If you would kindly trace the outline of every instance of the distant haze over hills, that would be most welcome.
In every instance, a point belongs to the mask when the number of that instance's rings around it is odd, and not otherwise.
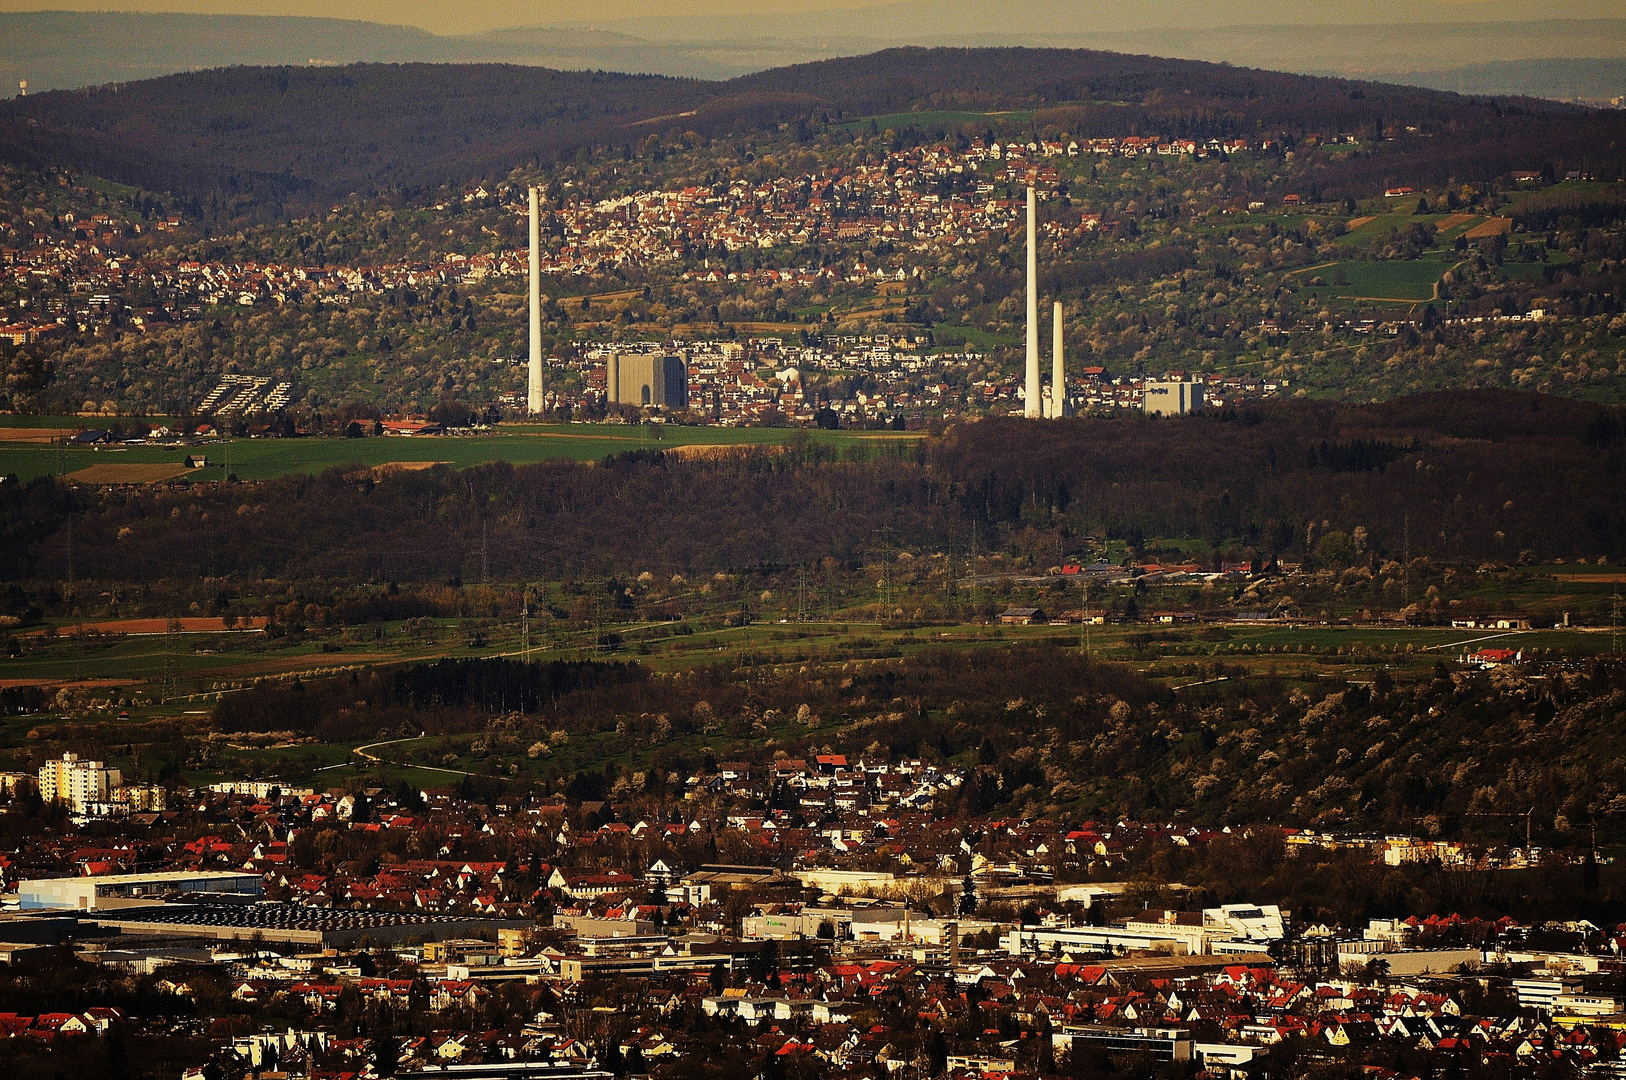
[[[970,3],[959,0],[908,0],[869,7],[721,15],[702,12],[617,18],[614,4],[604,9],[611,18],[451,36],[412,26],[306,16],[14,10],[0,15],[0,90],[9,94],[26,78],[32,92],[136,80],[182,71],[234,65],[299,65],[368,62],[505,62],[572,70],[592,69],[724,79],[759,70],[903,44],[964,46],[1013,45],[1084,48],[1212,61],[1275,70],[1365,78],[1480,94],[1510,94],[1599,101],[1626,94],[1626,18],[1530,19],[1547,11],[1540,5],[1518,9],[1469,3],[1231,4],[1081,5],[1050,0]],[[1617,6],[1585,3],[1564,6],[1570,16],[1615,14]],[[402,4],[391,17],[406,18],[426,10]],[[371,11],[365,3],[333,10]]]
[[[1086,4],[1073,0],[665,0],[657,6],[646,0],[0,0],[0,11],[71,10],[328,17],[406,25],[440,34],[479,34],[517,26],[585,24],[664,40],[841,34],[863,38],[870,49],[883,42],[925,34],[1008,33],[1016,26],[1038,35],[1162,28],[1186,31],[1234,25],[1379,25],[1415,22],[1468,24],[1514,20],[1533,25],[1557,20],[1619,17],[1619,0],[1529,0],[1519,5],[1473,0],[1091,0]]]

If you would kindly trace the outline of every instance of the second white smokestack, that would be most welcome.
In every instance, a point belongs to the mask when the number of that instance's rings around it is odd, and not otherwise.
[[[541,414],[544,410],[542,367],[541,316],[539,298],[540,280],[539,196],[537,187],[533,186],[529,189],[529,354],[527,410],[532,415]]]
[[[1066,413],[1066,400],[1063,345],[1063,309],[1061,301],[1055,301],[1053,309],[1053,368],[1051,390],[1051,418],[1062,418]]]
[[[1042,414],[1037,321],[1038,316],[1036,241],[1036,199],[1034,189],[1030,186],[1027,192],[1027,286],[1026,329],[1025,417],[1040,418]]]

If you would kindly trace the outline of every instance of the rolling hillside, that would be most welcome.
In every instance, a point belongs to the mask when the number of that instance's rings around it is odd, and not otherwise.
[[[1398,177],[1415,182],[1488,177],[1533,160],[1626,171],[1626,117],[1532,101],[1513,109],[1434,91],[1249,70],[1214,64],[1079,50],[975,49],[900,49],[764,71],[725,82],[494,65],[365,64],[342,67],[248,67],[211,70],[73,92],[56,92],[0,103],[0,157],[17,164],[74,167],[153,190],[226,192],[320,201],[354,191],[419,188],[505,173],[516,166],[568,157],[584,146],[629,146],[654,134],[768,131],[795,120],[815,127],[838,119],[956,107],[1039,110],[1033,125],[1082,134],[1160,133],[1206,137],[1249,134],[1262,129],[1301,134],[1328,130],[1409,134],[1403,161],[1383,143],[1350,159],[1343,179],[1364,191]]]

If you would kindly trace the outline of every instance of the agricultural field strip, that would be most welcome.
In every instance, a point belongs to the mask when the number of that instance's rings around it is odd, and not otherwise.
[[[790,430],[705,428],[661,430],[657,439],[647,429],[631,428],[624,435],[608,432],[504,431],[495,435],[348,439],[333,437],[284,440],[238,440],[194,446],[157,446],[62,449],[22,444],[0,446],[0,475],[13,473],[25,480],[86,468],[93,455],[118,454],[126,464],[178,464],[179,456],[200,452],[210,456],[210,466],[201,470],[189,470],[197,480],[222,478],[229,455],[231,470],[243,480],[269,479],[295,472],[317,473],[331,467],[447,462],[456,469],[503,460],[520,465],[562,459],[591,461],[615,452],[695,446],[742,447],[783,445],[796,433]],[[896,432],[808,434],[811,438],[841,446],[919,439],[921,434]]]
[[[1234,654],[1227,649],[1275,647],[1281,640],[1323,648],[1338,646],[1351,648],[1409,644],[1417,654],[1470,646],[1494,639],[1516,637],[1533,644],[1596,635],[1588,628],[1515,631],[1465,638],[1446,629],[1421,627],[1342,628],[1285,626],[1240,631],[1224,642],[1184,642],[1178,630],[1165,636],[1136,626],[1097,631],[1092,651],[1138,655],[1130,640],[1140,633],[1168,645],[1195,644],[1197,652],[1166,651],[1176,661],[1218,654],[1228,659],[1308,659],[1317,654],[1280,653]],[[524,648],[469,652],[463,645],[447,643],[446,647],[405,649],[399,654],[293,654],[244,656],[242,664],[215,663],[185,671],[181,676],[190,682],[253,677],[282,679],[316,677],[365,664],[396,665],[460,655],[513,658],[528,655]],[[843,639],[836,634],[820,634],[804,639],[785,640],[774,636],[779,623],[701,630],[692,635],[647,642],[653,651],[639,660],[657,665],[690,658],[698,641],[709,639],[728,655],[798,648],[809,653],[803,662],[838,663]],[[1055,638],[1058,626],[1000,627],[1001,637],[989,639],[987,627],[976,625],[924,628],[932,635],[928,641],[911,637],[916,631],[892,631],[881,625],[846,620],[839,625],[858,627],[875,636],[875,648],[910,649],[932,643],[981,648],[999,641],[1010,645],[1028,638]],[[59,655],[23,663],[35,671],[7,681],[39,685],[62,685],[84,681],[67,672],[53,670],[82,663],[84,658]],[[602,650],[584,641],[534,644],[528,652],[534,658],[604,655]],[[132,672],[120,681],[135,683],[159,677],[160,671]],[[1403,657],[1373,652],[1366,661],[1403,662]],[[163,662],[161,652],[122,658]],[[232,692],[223,688],[198,690],[206,696]],[[1065,637],[1078,637],[1080,628],[1067,627]],[[679,641],[690,644],[688,648],[665,648]],[[217,662],[223,657],[213,654],[198,659]]]

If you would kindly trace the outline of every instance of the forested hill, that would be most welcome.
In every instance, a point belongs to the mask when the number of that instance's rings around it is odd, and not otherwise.
[[[636,146],[652,135],[772,132],[787,123],[809,132],[870,115],[920,111],[923,128],[943,131],[942,109],[1015,113],[1035,129],[1085,135],[1129,133],[1218,136],[1349,132],[1370,145],[1321,185],[1329,194],[1342,185],[1368,195],[1373,183],[1487,178],[1533,162],[1626,172],[1626,115],[1529,101],[1495,104],[1430,90],[1265,72],[1206,63],[1082,50],[900,49],[760,72],[725,82],[497,65],[363,64],[339,68],[242,66],[0,102],[0,158],[14,163],[73,167],[157,191],[258,193],[271,199],[322,200],[356,191],[421,188],[505,174],[514,167],[569,157],[585,146]]]
[[[1429,556],[1454,563],[1626,557],[1626,513],[1619,498],[1626,466],[1626,425],[1619,410],[1531,393],[1451,392],[1364,406],[1288,402],[1173,421],[1076,419],[1051,423],[993,419],[954,426],[917,449],[863,463],[836,460],[820,443],[706,462],[650,451],[606,459],[593,469],[561,462],[518,467],[500,463],[459,473],[439,468],[368,483],[342,468],[254,485],[71,494],[52,479],[0,486],[0,577],[24,580],[65,576],[67,513],[72,512],[76,572],[105,581],[154,581],[173,572],[176,551],[187,551],[188,572],[205,577],[438,580],[480,571],[508,579],[558,572],[562,565],[689,574],[759,566],[871,560],[879,535],[911,550],[1020,549],[1040,569],[1090,534],[1113,538],[1190,537],[1268,557],[1313,558],[1328,530],[1364,538],[1361,559]]]
[[[359,190],[437,186],[572,152],[638,120],[693,107],[707,99],[711,88],[691,80],[494,65],[369,64],[344,67],[241,67],[183,74],[80,91],[62,91],[0,103],[0,156],[12,162],[73,167],[154,190],[199,193],[221,190],[277,196],[325,198]]]

